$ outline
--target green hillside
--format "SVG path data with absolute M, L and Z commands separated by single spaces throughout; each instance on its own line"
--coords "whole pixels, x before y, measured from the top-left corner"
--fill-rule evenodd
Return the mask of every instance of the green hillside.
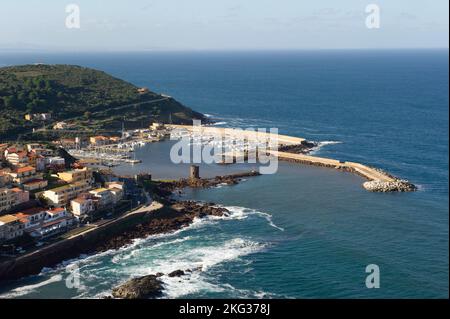
M 170 121 L 181 124 L 192 123 L 192 118 L 205 120 L 204 116 L 184 106 L 172 98 L 160 95 L 149 91 L 141 93 L 135 85 L 113 77 L 104 72 L 78 66 L 68 65 L 26 65 L 0 68 L 0 139 L 13 138 L 19 134 L 27 134 L 34 128 L 40 128 L 45 124 L 49 126 L 58 121 L 68 121 L 78 129 L 120 129 L 123 120 L 127 129 L 145 126 L 155 121 L 164 122 Z M 25 114 L 51 113 L 51 120 L 44 124 L 38 120 L 30 121 L 25 121 Z

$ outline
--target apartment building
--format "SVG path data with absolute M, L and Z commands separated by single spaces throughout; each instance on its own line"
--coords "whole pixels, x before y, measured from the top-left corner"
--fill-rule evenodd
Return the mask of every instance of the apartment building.
M 83 196 L 85 197 L 78 197 L 72 200 L 71 202 L 71 206 L 72 214 L 74 214 L 77 218 L 81 218 L 86 216 L 93 212 L 95 209 L 95 204 L 93 198 L 88 196 Z
M 91 187 L 90 183 L 86 180 L 82 180 L 62 186 L 49 190 L 44 191 L 42 194 L 43 197 L 47 199 L 50 205 L 59 206 L 64 206 L 70 203 L 70 200 L 74 199 L 80 194 L 88 191 Z
M 9 144 L 5 143 L 0 143 L 0 160 L 4 160 L 5 158 L 5 152 L 6 150 L 9 146 Z
M 91 194 L 97 199 L 98 207 L 101 208 L 112 205 L 115 203 L 115 199 L 113 194 L 109 189 L 103 188 L 99 188 L 97 189 L 91 190 L 89 193 Z
M 24 231 L 30 233 L 31 233 L 42 226 L 41 225 L 43 222 L 46 215 L 46 209 L 41 207 L 34 207 L 27 209 L 13 215 L 22 223 Z
M 6 159 L 11 165 L 16 166 L 22 166 L 27 165 L 29 160 L 27 155 L 29 154 L 25 151 L 18 151 L 16 152 L 7 152 L 7 154 L 5 156 Z
M 15 214 L 14 215 L 22 225 L 23 231 L 33 237 L 38 238 L 47 237 L 65 230 L 74 223 L 74 219 L 73 215 L 63 208 L 48 209 L 40 207 L 34 207 Z
M 36 168 L 36 171 L 44 171 L 45 169 L 46 159 L 47 158 L 41 155 L 37 155 L 33 153 L 29 153 L 28 156 L 29 162 L 29 166 L 32 166 Z
M 22 184 L 23 189 L 26 191 L 33 191 L 42 189 L 48 186 L 48 181 L 44 179 L 33 179 L 31 180 L 26 182 Z
M 37 173 L 35 168 L 31 166 L 26 166 L 22 167 L 19 167 L 10 172 L 9 174 L 12 178 L 12 181 L 17 184 L 23 184 L 29 181 L 37 179 L 42 179 L 43 175 L 41 173 Z
M 69 171 L 58 173 L 58 178 L 68 183 L 72 183 L 80 181 L 87 181 L 91 185 L 94 181 L 93 175 L 93 171 L 86 167 L 81 169 L 76 169 Z
M 29 191 L 20 189 L 21 188 L 16 187 L 15 188 L 11 188 L 10 190 L 13 194 L 13 199 L 14 201 L 13 206 L 15 206 L 25 202 L 29 201 L 30 196 Z
M 0 212 L 6 211 L 19 204 L 29 201 L 29 192 L 27 191 L 22 190 L 19 188 L 14 188 L 10 189 L 5 187 L 4 188 L 0 188 Z
M 9 189 L 5 187 L 4 188 L 0 188 L 0 212 L 6 211 L 13 207 L 15 204 L 15 202 L 16 198 L 14 192 L 13 192 Z
M 56 208 L 51 210 L 47 210 L 44 218 L 39 228 L 37 228 L 30 234 L 32 237 L 36 237 L 43 238 L 60 233 L 65 231 L 75 223 L 73 215 L 64 208 Z
M 46 168 L 57 169 L 64 169 L 65 167 L 65 159 L 61 157 L 57 156 L 53 156 L 49 157 L 45 157 L 45 166 Z
M 23 235 L 23 227 L 18 218 L 12 215 L 3 215 L 5 216 L 0 216 L 0 242 L 2 242 L 14 239 Z
M 113 199 L 113 203 L 115 204 L 120 201 L 123 197 L 124 193 L 122 189 L 116 188 L 111 188 L 107 189 L 111 192 Z
M 8 174 L 12 171 L 8 168 L 4 168 L 6 169 L 0 169 L 0 188 L 6 186 L 12 182 L 12 177 Z

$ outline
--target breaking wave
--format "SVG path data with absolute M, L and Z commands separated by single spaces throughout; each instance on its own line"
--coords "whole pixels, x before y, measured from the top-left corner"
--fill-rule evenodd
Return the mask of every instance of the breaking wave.
M 261 219 L 278 231 L 285 230 L 274 223 L 270 214 L 243 207 L 233 206 L 223 206 L 231 212 L 227 216 L 211 216 L 201 219 L 194 219 L 192 224 L 182 229 L 169 233 L 150 236 L 144 239 L 137 239 L 131 244 L 116 250 L 111 250 L 93 255 L 83 255 L 77 258 L 65 261 L 56 267 L 43 269 L 37 277 L 41 282 L 18 287 L 7 292 L 0 297 L 5 298 L 14 298 L 39 295 L 43 293 L 48 298 L 59 297 L 51 295 L 60 289 L 65 289 L 66 268 L 69 264 L 78 266 L 80 276 L 81 286 L 71 292 L 72 298 L 100 298 L 110 294 L 112 288 L 133 277 L 154 274 L 160 272 L 166 274 L 161 277 L 165 288 L 163 298 L 177 298 L 189 296 L 198 296 L 214 294 L 235 296 L 241 298 L 258 298 L 271 295 L 265 292 L 248 290 L 240 290 L 221 280 L 213 274 L 217 271 L 222 271 L 221 267 L 230 262 L 244 263 L 246 274 L 252 271 L 252 260 L 240 258 L 260 252 L 270 247 L 270 243 L 233 233 L 216 233 L 214 228 L 228 221 L 242 221 L 249 222 Z M 175 270 L 184 270 L 186 275 L 179 277 L 170 277 L 166 275 Z
M 315 145 L 314 149 L 313 147 L 309 154 L 312 155 L 316 154 L 317 153 L 324 147 L 329 145 L 342 144 L 342 142 L 340 141 L 320 141 L 322 142 L 318 142 L 316 147 Z

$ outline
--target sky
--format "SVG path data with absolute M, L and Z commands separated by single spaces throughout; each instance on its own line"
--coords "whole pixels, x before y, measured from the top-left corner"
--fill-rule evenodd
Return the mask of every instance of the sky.
M 0 0 L 0 50 L 138 51 L 155 50 L 268 50 L 400 48 L 448 48 L 449 26 L 449 0 L 443 0 L 257 0 L 76 0 Z M 366 7 L 370 4 L 376 4 L 380 9 L 380 27 L 368 29 L 366 25 Z M 80 28 L 66 28 L 67 15 L 66 6 L 70 4 L 77 4 L 80 10 Z

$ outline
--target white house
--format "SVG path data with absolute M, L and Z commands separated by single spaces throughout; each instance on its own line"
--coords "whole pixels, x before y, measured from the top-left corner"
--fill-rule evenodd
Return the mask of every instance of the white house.
M 74 215 L 78 218 L 84 217 L 84 216 L 88 215 L 95 210 L 95 207 L 93 199 L 88 197 L 84 198 L 83 197 L 79 197 L 72 200 L 71 201 L 71 207 L 73 215 Z
M 66 231 L 68 228 L 74 224 L 75 220 L 72 214 L 68 212 L 65 208 L 56 208 L 52 210 L 47 210 L 43 221 L 40 227 L 31 232 L 31 236 L 36 237 L 46 237 L 62 232 Z

